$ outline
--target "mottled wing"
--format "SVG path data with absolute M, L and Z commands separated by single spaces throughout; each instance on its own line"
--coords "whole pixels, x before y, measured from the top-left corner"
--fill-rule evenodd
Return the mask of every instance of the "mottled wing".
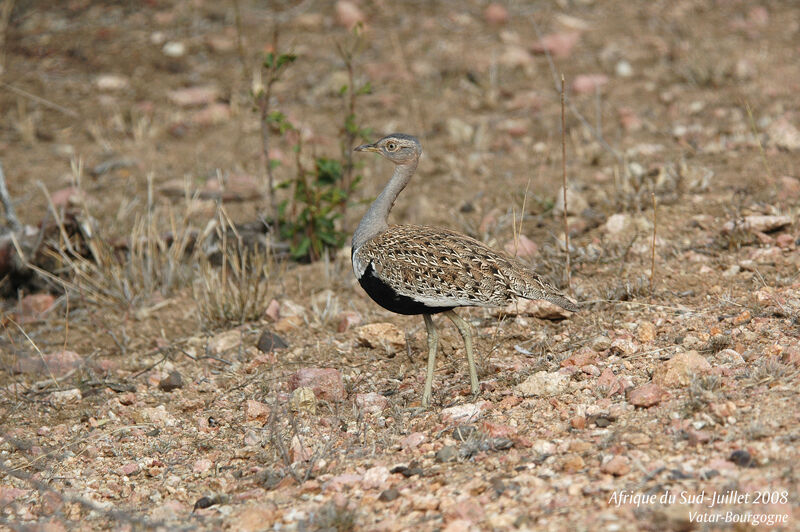
M 510 302 L 514 296 L 551 301 L 569 310 L 576 310 L 576 306 L 521 262 L 506 256 L 468 236 L 444 229 L 410 225 L 392 226 L 392 227 L 369 241 L 356 251 L 358 261 L 365 265 L 371 263 L 377 276 L 398 293 L 431 306 L 503 306 Z

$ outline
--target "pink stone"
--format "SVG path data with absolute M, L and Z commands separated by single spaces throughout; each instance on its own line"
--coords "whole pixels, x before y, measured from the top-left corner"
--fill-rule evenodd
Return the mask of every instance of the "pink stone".
M 537 244 L 526 236 L 521 234 L 515 239 L 510 241 L 504 246 L 504 250 L 509 254 L 513 256 L 530 259 L 536 256 L 539 250 Z
M 496 25 L 502 25 L 508 22 L 508 11 L 504 6 L 498 3 L 491 3 L 484 9 L 484 18 L 489 24 Z
M 711 371 L 711 366 L 707 360 L 696 351 L 689 351 L 680 353 L 656 368 L 653 374 L 653 382 L 661 386 L 669 388 L 687 386 L 693 377 L 693 376 L 706 374 Z
M 198 473 L 201 474 L 206 472 L 210 470 L 213 466 L 213 462 L 206 458 L 200 458 L 194 462 L 192 469 L 194 473 Z
M 136 462 L 132 462 L 122 466 L 119 471 L 121 475 L 127 476 L 131 476 L 139 471 L 139 466 Z
M 357 394 L 355 400 L 357 406 L 367 413 L 379 413 L 389 406 L 389 400 L 384 396 L 374 392 L 370 392 L 365 394 Z
M 542 54 L 548 52 L 556 58 L 564 58 L 570 55 L 574 46 L 578 43 L 580 36 L 580 32 L 564 32 L 562 33 L 549 34 L 542 37 L 541 40 L 532 47 L 532 52 Z
M 361 483 L 363 489 L 376 489 L 383 488 L 390 474 L 390 472 L 388 468 L 384 466 L 376 466 L 367 470 L 364 474 Z
M 626 474 L 630 471 L 629 460 L 625 457 L 620 455 L 616 455 L 600 467 L 602 472 L 609 474 L 616 476 L 622 476 Z
M 277 300 L 273 299 L 269 302 L 267 309 L 265 313 L 267 317 L 269 317 L 273 321 L 278 321 L 280 317 L 280 305 Z
M 302 368 L 290 377 L 289 386 L 292 391 L 301 387 L 307 387 L 312 389 L 317 399 L 332 401 L 341 401 L 345 399 L 346 395 L 343 381 L 341 373 L 337 370 L 333 368 Z
M 337 22 L 341 25 L 349 29 L 351 29 L 359 23 L 365 23 L 366 19 L 365 16 L 358 6 L 354 3 L 346 0 L 341 0 L 336 3 L 335 7 Z
M 447 424 L 464 424 L 473 422 L 479 417 L 484 410 L 490 408 L 491 404 L 486 401 L 481 401 L 476 403 L 468 403 L 447 408 L 441 411 L 442 421 Z
M 339 314 L 338 319 L 337 332 L 341 333 L 346 331 L 352 327 L 360 324 L 362 320 L 361 316 L 358 312 L 354 311 L 344 311 Z
M 517 435 L 517 428 L 511 426 L 489 421 L 484 421 L 481 425 L 482 431 L 491 437 L 502 438 L 511 438 Z
M 214 86 L 197 86 L 169 91 L 166 96 L 172 103 L 181 107 L 197 107 L 206 105 L 215 101 L 220 96 L 220 92 L 218 88 Z
M 654 383 L 650 382 L 634 389 L 629 393 L 628 400 L 632 405 L 646 408 L 658 404 L 662 399 L 664 392 L 661 387 Z
M 413 449 L 417 447 L 427 439 L 426 434 L 419 432 L 415 432 L 410 434 L 405 437 L 399 442 L 401 447 L 405 450 Z
M 82 366 L 84 362 L 81 356 L 74 352 L 65 350 L 46 355 L 21 358 L 14 367 L 14 371 L 18 373 L 37 373 L 48 376 L 61 377 Z
M 247 421 L 256 420 L 266 420 L 269 416 L 271 412 L 269 405 L 255 400 L 247 400 L 245 404 L 245 417 Z
M 28 295 L 22 298 L 19 303 L 19 311 L 21 315 L 21 318 L 24 322 L 31 318 L 38 318 L 52 308 L 55 301 L 54 296 L 42 293 Z
M 571 90 L 577 94 L 590 94 L 595 92 L 599 88 L 607 84 L 610 78 L 604 74 L 585 74 L 576 76 L 572 83 Z

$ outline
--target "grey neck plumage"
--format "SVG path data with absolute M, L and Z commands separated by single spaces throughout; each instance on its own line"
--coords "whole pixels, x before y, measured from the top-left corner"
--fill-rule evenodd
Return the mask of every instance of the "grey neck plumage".
M 395 168 L 391 179 L 383 190 L 370 206 L 367 212 L 361 220 L 353 235 L 352 244 L 353 250 L 357 250 L 365 243 L 388 229 L 387 219 L 397 197 L 406 186 L 415 172 L 418 160 L 403 164 L 398 164 Z

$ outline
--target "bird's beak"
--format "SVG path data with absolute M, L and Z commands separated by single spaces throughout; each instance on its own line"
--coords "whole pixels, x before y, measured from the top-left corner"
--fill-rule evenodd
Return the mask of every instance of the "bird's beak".
M 358 146 L 353 150 L 355 151 L 359 151 L 378 152 L 379 148 L 373 144 L 366 144 Z

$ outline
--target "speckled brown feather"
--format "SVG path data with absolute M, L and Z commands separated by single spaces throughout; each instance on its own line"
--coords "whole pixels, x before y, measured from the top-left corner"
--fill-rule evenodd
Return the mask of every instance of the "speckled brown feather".
M 355 251 L 355 259 L 365 265 L 372 263 L 376 275 L 398 293 L 433 306 L 504 306 L 517 297 L 546 300 L 572 311 L 577 311 L 577 306 L 520 261 L 505 255 L 468 236 L 445 229 L 413 225 L 400 225 L 391 227 L 366 242 Z

